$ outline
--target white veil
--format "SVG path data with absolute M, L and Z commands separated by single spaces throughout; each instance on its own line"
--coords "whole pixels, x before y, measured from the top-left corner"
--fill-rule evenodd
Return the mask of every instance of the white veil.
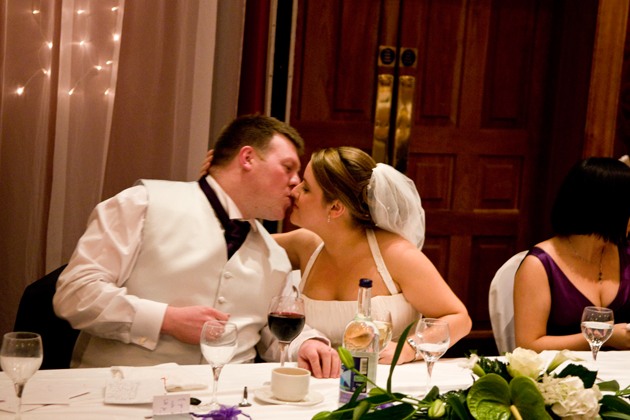
M 413 181 L 406 176 L 389 165 L 378 163 L 374 169 L 368 187 L 368 202 L 371 216 L 376 225 L 380 228 L 400 235 L 421 249 L 423 245 L 425 236 L 425 216 L 419 194 Z

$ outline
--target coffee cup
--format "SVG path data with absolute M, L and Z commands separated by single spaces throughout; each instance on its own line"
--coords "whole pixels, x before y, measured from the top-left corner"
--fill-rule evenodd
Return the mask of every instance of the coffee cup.
M 309 391 L 310 371 L 301 368 L 293 367 L 277 367 L 272 370 L 271 385 L 271 392 L 276 399 L 283 401 L 295 402 L 303 400 Z

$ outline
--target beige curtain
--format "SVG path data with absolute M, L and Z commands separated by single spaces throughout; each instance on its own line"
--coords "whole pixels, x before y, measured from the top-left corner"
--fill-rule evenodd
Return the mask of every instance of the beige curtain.
M 12 330 L 20 297 L 25 287 L 48 272 L 67 262 L 94 206 L 99 202 L 130 186 L 139 178 L 194 180 L 208 145 L 209 123 L 218 0 L 4 0 L 0 6 L 0 46 L 2 50 L 0 95 L 0 334 Z

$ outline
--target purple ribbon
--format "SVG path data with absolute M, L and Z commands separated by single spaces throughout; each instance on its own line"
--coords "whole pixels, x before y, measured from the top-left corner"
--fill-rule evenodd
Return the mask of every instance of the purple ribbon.
M 245 416 L 250 419 L 252 418 L 248 414 L 244 413 L 235 406 L 231 406 L 221 405 L 221 409 L 213 411 L 207 414 L 203 414 L 189 413 L 197 418 L 209 419 L 218 420 L 238 420 L 238 415 L 241 414 Z

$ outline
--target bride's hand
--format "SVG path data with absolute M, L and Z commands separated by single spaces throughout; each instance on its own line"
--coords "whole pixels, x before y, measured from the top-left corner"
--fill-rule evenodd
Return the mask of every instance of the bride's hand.
M 386 349 L 379 353 L 379 359 L 378 363 L 381 364 L 391 365 L 396 348 L 397 344 L 396 342 L 390 342 Z M 406 363 L 413 362 L 416 356 L 415 352 L 406 342 L 397 362 L 397 366 Z
M 207 153 L 206 157 L 203 162 L 200 172 L 200 176 L 203 176 L 208 175 L 211 164 L 213 157 L 213 149 L 212 149 L 207 152 Z

